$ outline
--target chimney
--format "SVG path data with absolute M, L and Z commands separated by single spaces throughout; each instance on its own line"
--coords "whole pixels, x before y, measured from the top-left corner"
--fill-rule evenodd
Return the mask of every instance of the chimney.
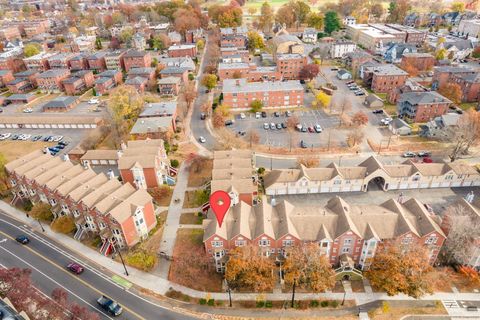
M 107 173 L 108 178 L 111 180 L 115 179 L 115 175 L 112 169 L 109 169 Z

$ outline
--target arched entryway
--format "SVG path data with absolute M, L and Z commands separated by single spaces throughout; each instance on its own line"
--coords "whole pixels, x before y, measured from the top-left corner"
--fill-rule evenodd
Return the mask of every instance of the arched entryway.
M 372 178 L 369 182 L 364 185 L 363 191 L 374 191 L 378 190 L 387 191 L 388 189 L 388 184 L 383 177 L 379 176 Z

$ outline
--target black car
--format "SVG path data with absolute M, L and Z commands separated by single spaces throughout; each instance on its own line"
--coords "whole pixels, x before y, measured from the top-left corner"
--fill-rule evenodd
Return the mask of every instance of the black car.
M 384 110 L 383 112 L 383 109 L 376 109 L 371 112 L 374 114 L 383 114 Z
M 234 121 L 233 123 L 233 120 L 230 119 L 225 121 L 225 126 L 229 126 L 233 125 Z
M 261 112 L 262 118 L 266 118 L 267 117 L 267 113 L 264 111 Z
M 205 113 L 201 113 L 200 118 L 201 120 L 205 120 L 206 118 L 206 114 Z
M 282 128 L 284 129 L 288 128 L 287 127 L 286 123 L 282 122 L 281 125 Z
M 28 237 L 24 235 L 20 235 L 16 237 L 16 241 L 22 244 L 28 244 L 30 241 Z
M 55 148 L 59 149 L 63 149 L 66 147 L 63 145 L 59 144 L 55 146 Z
M 278 112 L 274 112 L 274 116 L 276 117 L 280 117 L 280 113 Z
M 43 141 L 46 142 L 50 141 L 48 140 L 53 136 L 47 136 L 45 137 L 44 137 Z
M 70 143 L 67 141 L 61 141 L 57 144 L 60 145 L 66 146 Z

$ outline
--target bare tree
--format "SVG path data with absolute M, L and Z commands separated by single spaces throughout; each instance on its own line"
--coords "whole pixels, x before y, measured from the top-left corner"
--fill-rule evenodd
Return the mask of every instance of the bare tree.
M 253 129 L 248 132 L 248 136 L 247 137 L 250 142 L 250 148 L 251 148 L 253 144 L 258 144 L 260 140 L 260 137 L 257 131 Z
M 298 158 L 297 163 L 302 165 L 308 168 L 311 168 L 318 167 L 319 163 L 319 159 L 316 157 L 309 156 L 306 156 Z
M 190 82 L 186 84 L 184 90 L 184 97 L 185 101 L 187 104 L 187 109 L 189 110 L 193 102 L 197 96 L 197 93 L 195 89 L 195 84 L 194 86 L 193 82 Z
M 451 162 L 455 161 L 459 155 L 468 153 L 470 147 L 477 144 L 480 140 L 480 113 L 472 109 L 470 109 L 461 116 L 456 126 L 449 128 L 446 135 L 447 139 L 453 143 L 453 148 L 449 156 Z
M 347 144 L 351 147 L 361 144 L 365 136 L 365 135 L 362 129 L 361 128 L 357 128 L 353 130 L 347 135 Z
M 444 217 L 447 230 L 448 236 L 443 246 L 441 256 L 445 263 L 455 263 L 463 265 L 468 264 L 476 247 L 475 242 L 480 240 L 480 219 L 473 217 L 463 206 L 457 205 L 447 207 Z
M 290 151 L 292 150 L 293 138 L 293 136 L 296 132 L 296 127 L 298 123 L 299 125 L 299 121 L 298 117 L 294 116 L 292 116 L 288 118 L 286 122 L 287 130 L 289 132 L 290 144 Z

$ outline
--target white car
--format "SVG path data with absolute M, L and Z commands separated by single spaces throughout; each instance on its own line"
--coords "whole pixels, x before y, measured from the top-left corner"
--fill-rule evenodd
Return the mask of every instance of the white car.
M 91 98 L 88 102 L 88 104 L 97 104 L 99 103 L 99 99 L 93 98 Z
M 320 125 L 318 124 L 317 123 L 314 127 L 314 129 L 317 133 L 321 133 L 322 131 L 322 129 Z
M 60 142 L 63 138 L 63 136 L 59 135 L 61 136 L 55 136 L 53 140 L 55 142 Z
M 263 126 L 264 129 L 267 130 L 269 129 L 269 124 L 268 123 L 264 123 Z
M 29 108 L 27 108 L 22 111 L 25 113 L 32 113 L 33 111 L 33 109 Z
M 0 135 L 0 140 L 3 140 L 8 139 L 11 135 L 11 133 L 5 133 Z
M 30 139 L 31 137 L 31 135 L 29 134 L 24 134 L 23 137 L 22 141 L 23 139 L 25 141 Z
M 246 117 L 245 113 L 240 113 L 240 119 L 245 119 Z
M 261 113 L 260 112 L 256 112 L 255 117 L 257 119 L 261 118 Z
M 206 141 L 206 139 L 202 136 L 200 136 L 198 140 L 199 140 L 200 143 L 205 143 Z
M 393 119 L 389 117 L 386 118 L 384 118 L 380 120 L 381 124 L 386 125 L 390 124 L 391 121 L 392 123 Z

